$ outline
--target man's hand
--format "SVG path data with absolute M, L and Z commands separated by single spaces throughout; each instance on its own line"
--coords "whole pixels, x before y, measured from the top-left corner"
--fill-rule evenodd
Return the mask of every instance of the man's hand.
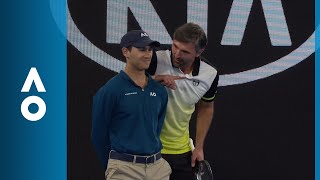
M 155 80 L 159 82 L 163 85 L 169 88 L 174 90 L 176 89 L 176 85 L 175 80 L 185 79 L 186 77 L 177 76 L 169 75 L 156 75 L 154 78 Z
M 196 160 L 199 161 L 200 161 L 204 160 L 204 156 L 203 149 L 199 148 L 196 147 L 192 152 L 192 155 L 191 164 L 193 168 L 195 165 Z

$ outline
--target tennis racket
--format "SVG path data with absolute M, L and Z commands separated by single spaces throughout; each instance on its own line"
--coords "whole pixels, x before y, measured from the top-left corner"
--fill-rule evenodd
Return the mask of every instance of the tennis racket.
M 204 160 L 200 161 L 196 161 L 195 167 L 194 170 L 194 179 L 197 180 L 213 180 L 213 173 L 210 165 L 208 161 Z M 190 137 L 190 146 L 192 150 L 192 152 L 195 148 L 193 142 L 193 141 Z

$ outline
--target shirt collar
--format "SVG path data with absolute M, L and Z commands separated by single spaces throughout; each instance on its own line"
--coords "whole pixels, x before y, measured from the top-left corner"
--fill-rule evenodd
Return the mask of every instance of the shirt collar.
M 133 80 L 132 80 L 122 69 L 119 74 L 120 76 L 126 80 L 130 81 L 131 83 L 135 84 Z M 152 79 L 151 75 L 149 75 L 149 74 L 145 72 L 146 77 L 147 75 L 148 81 L 148 85 L 149 83 Z

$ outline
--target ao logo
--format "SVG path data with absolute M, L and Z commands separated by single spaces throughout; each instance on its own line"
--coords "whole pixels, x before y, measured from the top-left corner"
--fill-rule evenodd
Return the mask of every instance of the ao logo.
M 148 34 L 146 33 L 141 33 L 141 37 L 148 37 Z
M 37 121 L 44 117 L 44 116 L 46 112 L 46 104 L 44 100 L 38 96 L 32 95 L 33 96 L 29 96 L 22 101 L 21 106 L 21 112 L 23 116 L 23 117 L 30 121 Z M 46 92 L 45 88 L 43 84 L 36 68 L 32 67 L 30 70 L 21 90 L 21 92 L 25 93 L 29 93 L 32 85 L 34 81 L 34 83 L 38 92 Z M 32 113 L 29 111 L 29 107 L 31 104 L 35 104 L 38 106 L 38 110 L 36 113 Z
M 149 0 L 125 0 L 121 1 L 115 0 L 107 0 L 106 35 L 106 43 L 119 43 L 121 36 L 127 32 L 128 7 L 130 9 L 141 28 L 147 32 L 151 38 L 159 41 L 164 44 L 170 44 L 172 41 L 170 36 L 153 6 Z M 220 76 L 219 86 L 226 86 L 240 84 L 249 82 L 268 77 L 274 74 L 279 73 L 297 64 L 305 59 L 315 51 L 315 32 L 309 38 L 297 48 L 290 53 L 270 63 L 257 68 L 230 74 L 224 74 Z M 68 41 L 80 51 L 84 55 L 105 67 L 113 71 L 118 72 L 125 67 L 125 63 L 113 57 L 109 54 L 95 46 L 90 40 L 82 34 L 73 20 L 68 9 L 67 16 L 68 31 L 67 35 Z M 260 0 L 266 22 L 271 43 L 274 46 L 291 46 L 291 41 L 281 0 Z M 227 45 L 240 46 L 248 20 L 252 6 L 254 0 L 234 0 L 226 24 L 222 39 L 220 45 Z M 187 22 L 195 22 L 202 26 L 207 33 L 208 16 L 208 0 L 187 0 Z M 59 17 L 57 13 L 59 12 L 53 4 L 53 0 L 51 2 L 51 8 L 55 18 Z

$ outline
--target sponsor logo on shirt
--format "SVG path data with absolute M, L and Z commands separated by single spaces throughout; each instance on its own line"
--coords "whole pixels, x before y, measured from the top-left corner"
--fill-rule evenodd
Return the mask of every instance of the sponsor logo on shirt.
M 198 86 L 200 82 L 199 80 L 194 79 L 193 81 L 193 85 L 196 86 Z
M 136 95 L 138 93 L 136 92 L 130 92 L 125 94 L 126 96 L 131 95 Z

